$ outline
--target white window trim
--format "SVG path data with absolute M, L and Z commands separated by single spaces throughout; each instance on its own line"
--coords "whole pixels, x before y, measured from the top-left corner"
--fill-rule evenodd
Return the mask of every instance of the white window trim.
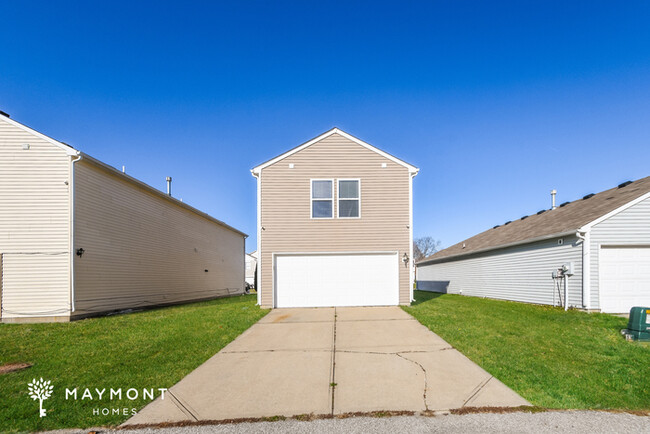
M 362 214 L 361 205 L 361 178 L 341 178 L 336 180 L 337 184 L 337 190 L 336 188 L 337 198 L 337 203 L 336 201 L 337 209 L 337 218 L 344 219 L 360 219 Z M 343 216 L 343 217 L 339 215 L 340 209 L 340 200 L 356 200 L 351 198 L 339 198 L 340 184 L 339 186 L 340 181 L 358 181 L 358 198 L 356 199 L 359 203 L 359 215 L 356 217 L 347 217 Z
M 334 185 L 336 181 L 335 179 L 319 178 L 310 179 L 310 219 L 317 220 L 326 220 L 334 218 L 334 208 L 335 200 L 334 189 Z M 331 200 L 332 204 L 332 213 L 331 217 L 313 217 L 313 200 Z M 314 199 L 313 196 L 313 181 L 331 181 L 331 199 L 324 199 L 320 198 Z

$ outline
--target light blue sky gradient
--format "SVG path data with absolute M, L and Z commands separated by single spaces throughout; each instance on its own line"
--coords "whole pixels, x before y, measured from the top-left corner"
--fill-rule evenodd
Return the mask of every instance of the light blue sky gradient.
M 537 211 L 550 205 L 549 189 L 557 188 L 559 203 L 650 175 L 650 3 L 641 1 L 519 2 L 438 1 L 434 2 L 45 2 L 2 2 L 0 18 L 0 110 L 46 134 L 66 142 L 163 190 L 166 176 L 174 177 L 174 196 L 250 234 L 248 250 L 256 248 L 256 185 L 249 168 L 336 126 L 421 168 L 414 182 L 415 236 L 432 235 L 447 246 L 493 226 Z

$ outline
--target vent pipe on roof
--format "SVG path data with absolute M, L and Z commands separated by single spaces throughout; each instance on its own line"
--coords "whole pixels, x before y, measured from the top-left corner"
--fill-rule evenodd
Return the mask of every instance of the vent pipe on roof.
M 167 193 L 170 197 L 172 195 L 171 190 L 171 186 L 172 178 L 168 176 L 167 178 L 166 176 L 167 186 Z
M 556 197 L 557 191 L 554 189 L 550 191 L 552 201 L 552 205 L 551 209 L 553 210 L 557 208 L 556 205 Z

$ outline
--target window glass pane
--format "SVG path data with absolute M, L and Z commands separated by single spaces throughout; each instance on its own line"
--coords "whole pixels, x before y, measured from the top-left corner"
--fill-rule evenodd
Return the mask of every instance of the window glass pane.
M 344 180 L 339 182 L 339 198 L 355 198 L 355 199 L 359 198 L 359 181 L 356 180 L 352 181 L 348 181 Z
M 332 218 L 332 200 L 313 200 L 312 203 L 312 218 Z
M 312 181 L 312 199 L 321 199 L 325 198 L 328 199 L 332 198 L 332 181 L 327 180 L 323 181 Z
M 339 217 L 359 217 L 359 200 L 339 200 Z

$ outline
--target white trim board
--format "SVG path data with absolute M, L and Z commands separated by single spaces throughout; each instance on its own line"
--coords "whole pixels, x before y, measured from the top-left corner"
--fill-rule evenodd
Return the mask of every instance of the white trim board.
M 409 173 L 417 173 L 419 169 L 361 140 L 335 127 L 315 138 L 276 157 L 255 167 L 250 171 L 254 174 L 259 173 L 263 168 L 267 167 L 316 143 L 334 134 L 338 134 L 372 151 L 377 153 L 390 160 L 405 167 L 409 170 Z

